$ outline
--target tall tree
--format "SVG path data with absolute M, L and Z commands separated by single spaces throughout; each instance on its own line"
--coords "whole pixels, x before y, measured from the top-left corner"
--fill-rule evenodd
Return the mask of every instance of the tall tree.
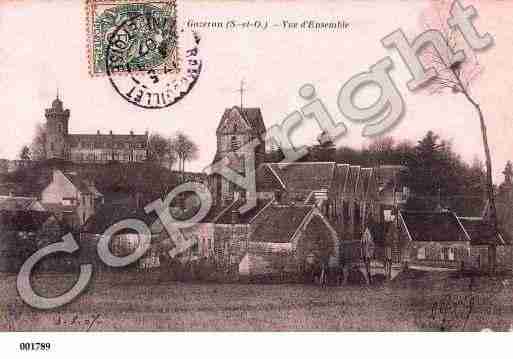
M 441 185 L 440 180 L 440 175 L 443 170 L 443 168 L 441 161 L 442 157 L 442 145 L 439 140 L 439 136 L 432 131 L 430 131 L 420 140 L 419 140 L 415 148 L 415 155 L 411 160 L 408 165 L 410 169 L 410 182 L 413 190 L 417 195 L 431 196 L 436 195 L 440 189 Z
M 442 56 L 451 54 L 441 54 L 430 46 L 424 50 L 422 56 L 423 63 L 426 68 L 434 68 L 438 74 L 426 88 L 433 94 L 443 93 L 446 89 L 455 94 L 461 94 L 466 101 L 475 109 L 480 124 L 483 147 L 485 157 L 487 198 L 489 206 L 489 221 L 498 232 L 497 213 L 495 203 L 492 175 L 492 163 L 484 115 L 479 103 L 471 92 L 471 86 L 483 71 L 472 48 L 465 42 L 460 32 L 448 25 L 452 2 L 442 0 L 430 2 L 430 7 L 422 13 L 421 22 L 426 28 L 440 31 L 443 35 L 450 51 L 454 53 L 460 50 L 465 51 L 465 61 L 449 64 L 445 63 Z
M 150 136 L 148 143 L 148 160 L 152 162 L 156 163 L 161 166 L 171 169 L 176 161 L 176 156 L 171 147 L 170 140 L 162 135 L 157 133 L 155 133 Z
M 170 144 L 171 152 L 175 154 L 178 159 L 179 170 L 181 173 L 181 180 L 184 181 L 185 167 L 185 163 L 193 160 L 198 157 L 198 148 L 196 144 L 185 134 L 181 132 L 177 132 L 170 140 Z
M 38 123 L 35 128 L 35 132 L 30 146 L 30 150 L 32 155 L 33 160 L 39 161 L 47 159 L 46 142 L 46 135 L 47 133 L 46 129 L 46 125 L 42 123 Z
M 20 160 L 25 161 L 29 161 L 31 158 L 30 150 L 29 146 L 25 145 L 24 145 L 20 151 L 20 152 L 19 156 Z

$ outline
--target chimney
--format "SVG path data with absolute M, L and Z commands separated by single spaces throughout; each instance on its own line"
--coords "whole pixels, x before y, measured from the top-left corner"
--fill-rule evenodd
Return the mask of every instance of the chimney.
M 110 135 L 113 135 L 113 131 L 111 129 L 109 132 Z
M 134 134 L 134 133 L 131 129 L 130 134 L 132 137 Z
M 100 135 L 100 130 L 97 130 L 97 135 Z
M 240 222 L 240 214 L 238 210 L 233 210 L 231 213 L 231 224 L 239 224 Z

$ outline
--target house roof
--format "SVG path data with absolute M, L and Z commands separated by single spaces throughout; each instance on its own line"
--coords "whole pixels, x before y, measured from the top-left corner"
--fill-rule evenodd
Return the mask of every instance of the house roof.
M 0 231 L 10 231 L 31 232 L 35 232 L 41 229 L 41 228 L 48 219 L 54 215 L 50 212 L 38 211 L 32 211 L 28 210 L 16 211 L 0 210 Z
M 92 194 L 96 196 L 97 197 L 101 196 L 101 194 L 92 183 L 86 179 L 80 174 L 76 172 L 72 173 L 63 173 L 64 175 L 81 193 L 86 194 Z
M 426 212 L 404 211 L 400 211 L 400 216 L 405 226 L 411 240 L 416 241 L 431 241 L 435 242 L 460 241 L 470 241 L 470 238 L 454 213 L 449 211 L 439 212 Z
M 267 207 L 256 217 L 252 223 L 254 229 L 251 237 L 251 241 L 260 242 L 287 243 L 291 241 L 294 234 L 298 229 L 307 215 L 315 208 L 311 206 L 299 205 L 280 205 L 272 204 Z
M 479 217 L 459 217 L 460 222 L 467 232 L 470 237 L 472 245 L 498 245 L 502 244 L 511 243 L 511 240 L 508 235 L 504 236 L 504 235 L 500 233 L 496 233 L 492 225 Z
M 263 163 L 257 168 L 255 177 L 256 183 L 256 188 L 257 192 L 271 192 L 277 190 L 285 190 L 285 185 L 277 174 L 268 163 Z

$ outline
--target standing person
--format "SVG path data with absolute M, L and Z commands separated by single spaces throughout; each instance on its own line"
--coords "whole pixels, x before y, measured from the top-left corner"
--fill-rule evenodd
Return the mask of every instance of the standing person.
M 370 222 L 366 227 L 361 239 L 361 256 L 365 266 L 366 276 L 367 274 L 368 283 L 371 284 L 371 261 L 374 255 L 374 242 L 372 234 L 371 229 L 372 224 Z
M 398 239 L 398 231 L 396 223 L 389 223 L 386 228 L 387 229 L 384 234 L 384 255 L 385 275 L 387 280 L 390 280 L 392 277 L 392 270 L 393 258 L 392 254 L 394 243 L 397 243 Z

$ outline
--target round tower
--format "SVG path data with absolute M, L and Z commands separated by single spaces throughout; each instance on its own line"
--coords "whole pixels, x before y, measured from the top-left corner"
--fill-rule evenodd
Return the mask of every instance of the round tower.
M 70 114 L 70 110 L 63 107 L 63 103 L 57 95 L 56 99 L 52 102 L 51 108 L 45 110 L 47 136 L 46 137 L 46 151 L 47 159 L 56 158 L 60 158 L 62 159 L 66 158 L 67 148 L 66 140 L 68 133 L 68 125 Z

